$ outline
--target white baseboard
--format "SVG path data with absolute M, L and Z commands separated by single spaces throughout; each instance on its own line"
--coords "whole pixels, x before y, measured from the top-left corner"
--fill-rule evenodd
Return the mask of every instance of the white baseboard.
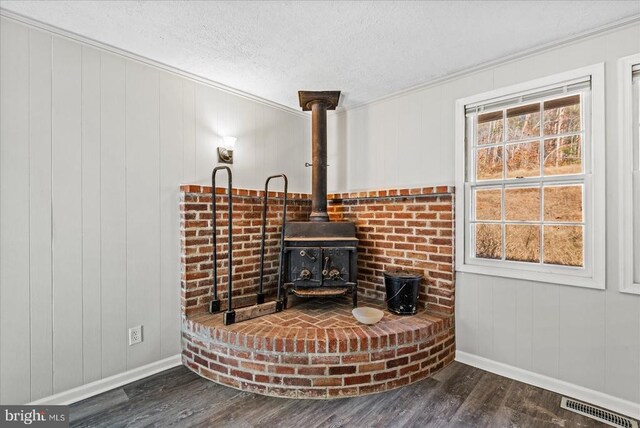
M 124 385 L 174 367 L 181 365 L 181 355 L 179 354 L 115 375 L 96 381 L 56 394 L 34 401 L 27 404 L 34 405 L 68 405 Z
M 640 419 L 640 403 L 636 403 L 609 395 L 590 389 L 529 371 L 468 353 L 460 351 L 456 351 L 456 361 L 509 378 L 538 387 L 545 389 L 616 412 L 636 419 Z

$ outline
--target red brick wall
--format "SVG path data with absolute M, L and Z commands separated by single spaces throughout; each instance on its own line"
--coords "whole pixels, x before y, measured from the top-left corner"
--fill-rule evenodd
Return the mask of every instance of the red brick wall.
M 181 294 L 182 310 L 186 315 L 204 310 L 211 299 L 212 280 L 211 197 L 211 186 L 183 185 L 181 189 L 181 201 L 180 205 L 181 217 Z M 233 296 L 247 296 L 258 292 L 263 191 L 232 189 L 233 201 L 233 255 L 234 259 Z M 273 198 L 269 202 L 265 255 L 265 292 L 269 293 L 275 290 L 278 261 L 278 245 L 281 227 L 282 193 L 269 192 Z M 217 208 L 218 284 L 219 298 L 226 298 L 228 277 L 227 254 L 228 247 L 227 232 L 228 222 L 226 189 L 218 188 L 216 192 Z M 290 193 L 287 208 L 287 216 L 290 221 L 306 220 L 310 212 L 310 202 L 308 195 Z
M 385 295 L 383 272 L 399 268 L 424 275 L 419 299 L 431 311 L 452 315 L 454 308 L 453 237 L 453 188 L 447 186 L 409 189 L 396 189 L 329 195 L 329 211 L 332 220 L 348 220 L 356 223 L 359 242 L 358 264 L 359 268 L 358 285 L 360 294 L 383 300 Z M 181 187 L 182 280 L 181 285 L 183 313 L 188 314 L 204 310 L 211 298 L 212 276 L 211 245 L 211 187 L 186 185 Z M 234 229 L 234 296 L 247 296 L 257 292 L 259 280 L 260 229 L 263 191 L 233 189 Z M 277 270 L 280 215 L 282 207 L 282 194 L 272 193 L 278 199 L 269 202 L 265 272 L 266 292 L 274 290 Z M 227 218 L 225 189 L 217 188 L 218 232 L 218 270 L 220 299 L 226 296 L 227 274 Z M 309 194 L 289 194 L 288 221 L 307 220 L 310 212 Z
M 331 220 L 348 220 L 356 223 L 358 240 L 359 293 L 383 300 L 385 296 L 383 272 L 400 269 L 424 275 L 418 298 L 430 311 L 453 315 L 454 307 L 453 229 L 453 188 L 445 186 L 436 187 L 405 189 L 395 189 L 330 195 L 329 208 Z

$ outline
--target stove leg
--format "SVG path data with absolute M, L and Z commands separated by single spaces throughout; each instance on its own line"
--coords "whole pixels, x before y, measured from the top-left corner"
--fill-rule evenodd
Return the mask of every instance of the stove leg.
M 357 285 L 353 285 L 355 286 L 352 286 L 352 296 L 353 306 L 354 308 L 357 307 Z

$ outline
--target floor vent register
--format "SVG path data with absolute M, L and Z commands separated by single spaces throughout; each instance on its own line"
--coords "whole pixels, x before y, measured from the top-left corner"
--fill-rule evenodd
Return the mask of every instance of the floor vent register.
M 566 397 L 562 397 L 561 404 L 561 408 L 563 408 L 607 424 L 614 427 L 623 428 L 638 428 L 638 425 L 636 421 L 627 417 L 608 411 L 592 405 L 571 399 Z

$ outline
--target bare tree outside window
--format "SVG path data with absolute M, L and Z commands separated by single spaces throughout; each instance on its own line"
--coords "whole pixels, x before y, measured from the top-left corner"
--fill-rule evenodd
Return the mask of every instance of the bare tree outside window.
M 477 115 L 474 124 L 475 130 L 471 147 L 474 153 L 473 212 L 470 221 L 474 244 L 473 249 L 475 258 L 579 267 L 584 266 L 584 217 L 583 213 L 584 131 L 580 93 L 515 106 Z

